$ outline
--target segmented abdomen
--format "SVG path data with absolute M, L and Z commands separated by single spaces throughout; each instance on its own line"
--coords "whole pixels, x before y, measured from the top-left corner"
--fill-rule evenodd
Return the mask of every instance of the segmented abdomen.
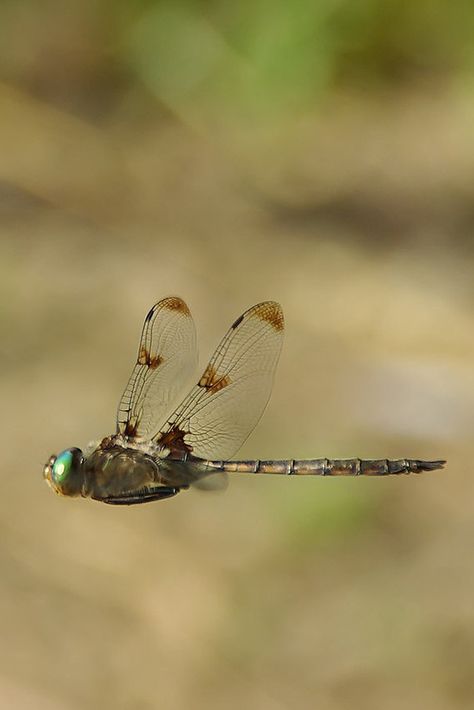
M 441 460 L 431 461 L 408 459 L 391 460 L 387 459 L 369 460 L 363 460 L 358 458 L 338 460 L 334 459 L 320 458 L 322 459 L 298 460 L 274 460 L 218 461 L 207 462 L 209 467 L 218 470 L 229 472 L 257 473 L 293 475 L 330 475 L 355 476 L 359 475 L 374 476 L 415 473 L 442 468 L 445 462 Z

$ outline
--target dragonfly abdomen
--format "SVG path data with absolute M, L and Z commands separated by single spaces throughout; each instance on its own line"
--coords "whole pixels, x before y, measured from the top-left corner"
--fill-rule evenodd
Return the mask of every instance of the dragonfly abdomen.
M 392 460 L 388 459 L 364 460 L 358 458 L 348 459 L 335 459 L 319 458 L 321 459 L 297 460 L 260 460 L 218 461 L 208 462 L 209 467 L 228 472 L 278 474 L 288 475 L 355 476 L 361 475 L 374 476 L 417 473 L 442 468 L 445 462 L 441 460 L 433 461 L 427 461 L 411 459 Z

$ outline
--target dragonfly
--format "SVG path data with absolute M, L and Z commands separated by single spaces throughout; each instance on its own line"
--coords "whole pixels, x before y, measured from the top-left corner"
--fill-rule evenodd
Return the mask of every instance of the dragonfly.
M 51 456 L 43 468 L 44 479 L 58 495 L 76 497 L 81 496 L 114 505 L 131 505 L 166 499 L 193 485 L 200 486 L 210 474 L 240 473 L 337 476 L 375 476 L 416 473 L 442 468 L 446 462 L 442 460 L 427 461 L 418 459 L 376 460 L 318 458 L 306 460 L 232 460 L 259 420 L 269 399 L 283 341 L 284 319 L 281 306 L 273 301 L 262 302 L 252 307 L 235 320 L 218 346 L 201 376 L 180 402 L 184 382 L 189 381 L 197 366 L 196 329 L 188 307 L 180 297 L 167 297 L 154 305 L 145 318 L 136 361 L 118 406 L 116 432 L 89 446 L 85 452 L 73 447 Z

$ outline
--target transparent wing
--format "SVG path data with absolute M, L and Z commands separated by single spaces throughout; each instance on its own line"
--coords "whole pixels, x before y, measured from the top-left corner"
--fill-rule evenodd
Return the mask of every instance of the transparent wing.
M 171 416 L 165 426 L 154 438 L 162 449 L 167 449 L 172 457 L 178 458 L 187 453 L 206 459 L 228 459 L 236 453 L 255 426 L 262 414 L 270 396 L 275 371 L 282 345 L 284 322 L 281 306 L 274 302 L 264 302 L 251 308 L 236 320 L 219 345 L 199 381 Z
M 187 380 L 191 376 L 197 365 L 197 352 L 195 327 L 187 305 L 179 297 L 168 297 L 155 304 L 146 316 L 141 336 L 137 360 L 119 404 L 117 415 L 117 432 L 129 438 L 151 438 L 173 406 Z

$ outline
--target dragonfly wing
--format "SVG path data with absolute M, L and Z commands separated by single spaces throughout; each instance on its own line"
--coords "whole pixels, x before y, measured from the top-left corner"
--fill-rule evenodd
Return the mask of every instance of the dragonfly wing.
M 264 302 L 251 308 L 235 321 L 217 348 L 200 379 L 154 439 L 162 449 L 168 450 L 171 457 L 180 458 L 184 452 L 203 459 L 229 459 L 236 453 L 255 426 L 262 414 L 270 396 L 275 371 L 282 345 L 284 322 L 281 306 L 274 302 Z
M 141 336 L 137 360 L 119 404 L 117 415 L 117 432 L 128 438 L 150 439 L 175 403 L 186 380 L 190 378 L 197 365 L 197 351 L 195 326 L 187 305 L 179 297 L 168 297 L 155 304 L 146 316 Z

